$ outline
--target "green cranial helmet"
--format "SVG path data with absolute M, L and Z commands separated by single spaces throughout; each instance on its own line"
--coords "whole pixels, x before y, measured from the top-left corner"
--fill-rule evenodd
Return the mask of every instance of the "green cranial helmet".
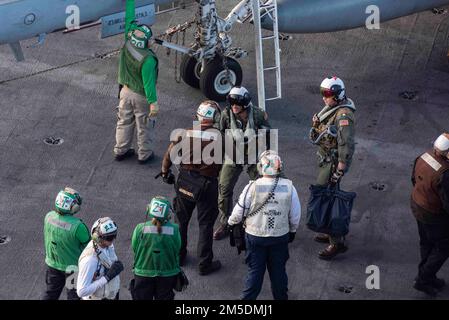
M 152 33 L 152 29 L 145 25 L 141 25 L 133 24 L 131 28 L 131 39 L 130 37 L 131 44 L 138 48 L 143 49 L 148 47 L 148 42 L 151 38 L 153 34 Z M 142 36 L 137 36 L 134 31 L 139 31 L 143 33 L 144 34 L 143 38 Z
M 82 199 L 77 191 L 69 187 L 64 188 L 66 189 L 60 191 L 57 196 L 55 202 L 55 207 L 58 212 L 64 214 L 74 214 L 78 212 L 82 203 Z
M 156 196 L 151 200 L 150 204 L 147 205 L 146 214 L 147 214 L 149 218 L 153 218 L 157 219 L 161 221 L 166 221 L 170 219 L 170 203 L 168 199 L 164 197 L 160 196 Z

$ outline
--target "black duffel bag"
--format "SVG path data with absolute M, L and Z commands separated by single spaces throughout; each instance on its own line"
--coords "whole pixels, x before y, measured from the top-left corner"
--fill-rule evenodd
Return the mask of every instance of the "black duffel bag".
M 333 187 L 329 186 L 311 185 L 309 189 L 311 193 L 308 203 L 307 210 L 307 227 L 313 231 L 330 235 L 335 237 L 344 236 L 349 232 L 349 227 L 353 202 L 356 196 L 356 192 L 347 192 L 339 189 L 339 185 Z

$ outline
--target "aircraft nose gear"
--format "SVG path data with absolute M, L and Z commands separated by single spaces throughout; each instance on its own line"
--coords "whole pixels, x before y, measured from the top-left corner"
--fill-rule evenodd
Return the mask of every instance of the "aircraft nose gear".
M 235 60 L 231 58 L 225 58 L 225 62 L 217 57 L 207 63 L 206 66 L 201 74 L 200 81 L 200 86 L 201 90 L 206 97 L 216 101 L 225 101 L 227 93 L 229 93 L 233 86 L 240 86 L 242 82 L 242 69 L 239 63 Z
M 199 61 L 194 57 L 187 55 L 183 55 L 181 62 L 180 69 L 180 74 L 183 81 L 190 86 L 194 88 L 200 88 L 200 83 L 201 69 L 202 65 L 200 61 Z
M 242 79 L 242 69 L 239 63 L 235 60 L 247 56 L 248 52 L 240 48 L 232 47 L 232 40 L 229 34 L 234 23 L 246 21 L 252 14 L 251 0 L 242 0 L 230 13 L 225 19 L 217 15 L 215 0 L 196 0 L 198 8 L 195 18 L 188 22 L 170 28 L 160 36 L 168 41 L 157 39 L 156 43 L 184 54 L 181 60 L 180 68 L 180 76 L 185 83 L 192 87 L 200 89 L 207 98 L 217 101 L 225 101 L 226 96 L 234 85 L 241 85 Z M 195 41 L 190 47 L 184 47 L 184 39 L 181 45 L 170 42 L 171 38 L 178 33 L 182 32 L 184 36 L 186 30 L 196 24 Z M 175 59 L 175 75 L 178 62 Z

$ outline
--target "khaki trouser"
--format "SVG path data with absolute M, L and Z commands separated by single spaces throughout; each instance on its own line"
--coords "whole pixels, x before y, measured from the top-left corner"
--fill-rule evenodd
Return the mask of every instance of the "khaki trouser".
M 152 129 L 154 129 L 154 120 L 149 119 L 149 105 L 145 97 L 134 92 L 125 86 L 120 93 L 120 102 L 118 107 L 116 133 L 116 144 L 114 148 L 114 153 L 117 155 L 121 155 L 125 153 L 131 148 L 133 140 L 135 127 L 137 129 L 137 149 L 138 159 L 144 161 L 152 154 L 150 147 L 150 138 Z
M 244 165 L 234 164 L 224 164 L 221 170 L 219 178 L 219 195 L 218 199 L 219 217 L 219 221 L 221 225 L 226 225 L 229 217 L 233 209 L 233 194 L 234 188 L 243 169 Z M 257 166 L 255 164 L 247 166 L 247 172 L 251 180 L 256 180 L 258 176 Z

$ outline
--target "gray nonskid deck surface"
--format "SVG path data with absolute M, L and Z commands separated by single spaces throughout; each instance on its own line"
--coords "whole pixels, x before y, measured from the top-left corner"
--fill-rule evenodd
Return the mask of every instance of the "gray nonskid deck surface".
M 357 104 L 357 147 L 350 173 L 344 177 L 343 188 L 358 192 L 348 239 L 349 251 L 330 262 L 318 260 L 317 253 L 324 246 L 313 241 L 313 233 L 304 226 L 305 214 L 295 240 L 290 246 L 290 259 L 287 263 L 290 299 L 423 299 L 427 298 L 412 288 L 419 258 L 417 227 L 409 209 L 410 173 L 415 156 L 427 148 L 441 132 L 448 129 L 449 73 L 446 57 L 448 46 L 448 16 L 426 12 L 383 24 L 381 30 L 370 31 L 363 29 L 319 35 L 294 35 L 294 40 L 282 42 L 283 100 L 268 104 L 268 111 L 273 127 L 280 128 L 280 152 L 284 160 L 287 174 L 296 184 L 304 209 L 309 194 L 308 187 L 315 180 L 315 148 L 306 141 L 311 117 L 322 105 L 317 87 L 324 76 L 336 74 L 346 81 L 348 94 Z M 94 28 L 67 35 L 52 33 L 42 47 L 25 49 L 26 62 L 16 63 L 7 46 L 0 46 L 0 233 L 11 236 L 12 242 L 0 247 L 0 299 L 39 299 L 45 285 L 44 272 L 43 217 L 52 207 L 57 192 L 67 184 L 82 192 L 84 201 L 80 217 L 90 226 L 98 217 L 109 216 L 116 220 L 120 230 L 115 249 L 127 268 L 123 275 L 121 299 L 130 299 L 126 286 L 131 278 L 132 258 L 130 238 L 135 225 L 144 220 L 145 204 L 155 195 L 175 196 L 172 187 L 153 179 L 160 169 L 160 160 L 167 147 L 171 130 L 190 126 L 196 107 L 203 98 L 200 92 L 174 80 L 173 57 L 166 57 L 164 48 L 157 49 L 160 59 L 159 100 L 161 108 L 157 131 L 153 139 L 156 160 L 146 166 L 138 165 L 136 159 L 115 163 L 113 153 L 117 99 L 117 56 L 102 58 L 97 56 L 118 49 L 122 43 L 122 35 L 98 42 L 98 29 Z M 189 232 L 189 260 L 185 269 L 191 283 L 187 291 L 177 295 L 175 299 L 237 299 L 242 289 L 246 271 L 243 255 L 238 256 L 227 240 L 214 243 L 214 255 L 224 263 L 221 271 L 205 277 L 196 274 L 196 246 L 198 227 L 195 214 Z M 241 61 L 244 71 L 244 84 L 256 96 L 253 30 L 250 26 L 235 26 L 234 43 L 249 50 L 249 57 Z M 156 34 L 171 24 L 180 23 L 194 15 L 192 11 L 181 11 L 157 17 Z M 380 267 L 380 290 L 367 290 L 365 269 L 369 264 Z M 61 146 L 47 146 L 41 141 L 49 136 L 64 138 Z M 259 299 L 272 299 L 267 275 Z M 415 100 L 405 100 L 398 95 L 406 90 L 419 92 Z M 249 179 L 243 173 L 236 188 L 236 197 Z M 377 191 L 370 187 L 372 183 L 386 184 L 386 191 Z M 351 294 L 338 291 L 341 286 L 352 287 Z M 439 294 L 442 299 L 449 299 L 449 288 Z M 448 266 L 440 271 L 440 276 L 448 278 Z M 28 40 L 23 46 L 31 44 L 36 40 Z

